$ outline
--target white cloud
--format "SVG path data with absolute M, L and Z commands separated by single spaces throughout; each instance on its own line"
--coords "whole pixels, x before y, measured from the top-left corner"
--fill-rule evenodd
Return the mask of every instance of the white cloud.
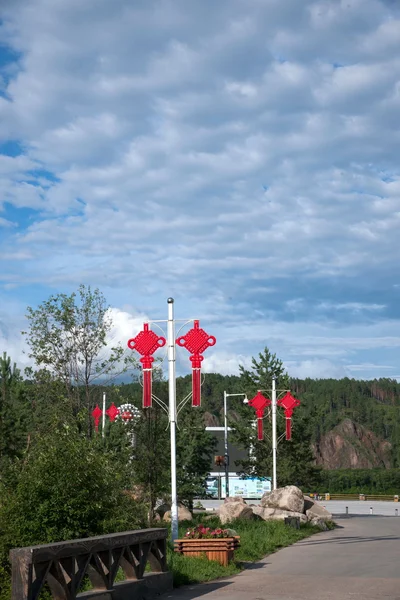
M 325 378 L 340 378 L 348 376 L 347 370 L 331 361 L 324 359 L 320 360 L 316 359 L 314 360 L 308 360 L 296 362 L 290 362 L 285 364 L 289 375 L 293 377 L 304 378 L 314 378 L 318 379 Z
M 202 317 L 218 334 L 219 346 L 207 361 L 207 369 L 235 372 L 237 357 L 249 357 L 269 344 L 299 371 L 342 372 L 346 363 L 375 364 L 377 348 L 392 348 L 399 357 L 400 317 L 394 280 L 399 280 L 397 253 L 400 206 L 398 118 L 400 62 L 397 58 L 399 10 L 395 4 L 376 0 L 316 1 L 207 0 L 117 1 L 38 0 L 34 6 L 26 0 L 18 0 L 5 6 L 0 39 L 12 52 L 3 75 L 4 97 L 0 96 L 0 138 L 18 143 L 18 150 L 0 153 L 0 189 L 2 201 L 1 281 L 7 293 L 38 297 L 37 287 L 44 291 L 69 291 L 82 281 L 102 287 L 115 308 L 133 301 L 138 314 L 164 313 L 166 296 L 175 295 L 184 314 Z M 124 310 L 115 314 L 121 331 L 134 325 Z
M 208 351 L 208 353 L 204 355 L 203 370 L 206 373 L 219 373 L 225 375 L 239 375 L 239 364 L 248 369 L 251 365 L 251 357 L 236 354 L 232 354 L 228 352 L 212 352 Z

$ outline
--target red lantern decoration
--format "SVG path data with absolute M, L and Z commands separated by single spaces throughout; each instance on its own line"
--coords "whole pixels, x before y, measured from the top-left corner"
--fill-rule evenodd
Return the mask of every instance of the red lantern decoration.
M 114 403 L 112 403 L 110 407 L 105 411 L 108 416 L 110 420 L 110 422 L 114 422 L 119 412 L 118 408 L 116 407 Z
M 134 418 L 139 418 L 140 414 L 139 410 L 132 404 L 128 403 L 120 405 L 120 406 L 118 410 L 118 417 L 122 419 L 125 423 L 131 422 Z
M 145 322 L 143 329 L 136 337 L 129 340 L 127 344 L 130 349 L 135 350 L 142 355 L 140 362 L 142 363 L 143 377 L 143 408 L 147 408 L 152 406 L 152 363 L 154 362 L 154 358 L 152 355 L 156 350 L 162 347 L 166 344 L 166 339 L 158 335 L 149 329 L 149 325 Z
M 256 412 L 257 420 L 257 428 L 258 440 L 263 440 L 263 419 L 264 413 L 266 408 L 271 405 L 271 399 L 264 397 L 260 390 L 255 397 L 249 401 L 248 405 L 254 408 Z
M 92 416 L 94 420 L 95 427 L 95 431 L 98 432 L 99 425 L 101 416 L 102 416 L 102 411 L 97 404 L 95 408 L 92 412 Z
M 300 401 L 292 396 L 290 392 L 287 392 L 282 398 L 277 401 L 277 405 L 283 407 L 284 409 L 286 421 L 286 440 L 291 440 L 291 420 L 294 408 L 300 406 Z
M 188 331 L 185 335 L 178 338 L 176 342 L 180 347 L 184 347 L 191 353 L 190 360 L 192 364 L 192 407 L 201 406 L 201 364 L 204 359 L 202 354 L 207 348 L 216 344 L 216 338 L 206 333 L 199 325 L 199 320 L 194 320 L 194 327 Z

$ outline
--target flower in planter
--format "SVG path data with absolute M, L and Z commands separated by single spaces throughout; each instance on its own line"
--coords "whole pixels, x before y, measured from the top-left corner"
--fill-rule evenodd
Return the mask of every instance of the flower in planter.
M 225 538 L 232 537 L 232 530 L 218 528 L 214 530 L 208 527 L 203 527 L 205 526 L 201 524 L 197 526 L 189 529 L 188 529 L 185 535 L 186 538 L 193 539 L 208 539 Z

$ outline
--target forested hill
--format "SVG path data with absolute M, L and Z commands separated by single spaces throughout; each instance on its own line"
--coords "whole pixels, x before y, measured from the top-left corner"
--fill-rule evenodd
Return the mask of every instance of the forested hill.
M 300 399 L 302 403 L 294 418 L 294 427 L 298 418 L 304 418 L 308 423 L 317 463 L 327 468 L 347 468 L 400 467 L 400 384 L 394 380 L 386 379 L 367 381 L 345 378 L 340 380 L 332 379 L 291 379 L 289 385 L 292 393 Z M 203 407 L 208 411 L 208 424 L 222 425 L 223 390 L 229 393 L 253 392 L 244 388 L 242 380 L 239 376 L 225 376 L 218 374 L 206 374 L 202 388 Z M 178 398 L 183 396 L 190 388 L 190 376 L 178 378 L 177 385 Z M 234 420 L 238 417 L 235 409 L 242 400 L 238 398 L 229 397 L 230 418 Z M 124 395 L 134 392 L 135 396 L 140 393 L 139 385 L 135 384 L 124 386 Z

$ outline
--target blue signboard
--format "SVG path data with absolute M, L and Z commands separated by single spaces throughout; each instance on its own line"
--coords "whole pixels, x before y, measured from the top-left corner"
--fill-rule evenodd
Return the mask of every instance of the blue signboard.
M 254 478 L 249 478 L 243 479 L 237 476 L 229 476 L 229 496 L 239 496 L 250 499 L 260 499 L 264 493 L 271 491 L 271 479 L 269 478 L 262 479 Z M 219 498 L 219 484 L 221 491 L 221 498 L 225 498 L 226 494 L 226 483 L 224 475 L 216 475 L 208 477 L 207 481 L 207 492 L 210 498 Z

